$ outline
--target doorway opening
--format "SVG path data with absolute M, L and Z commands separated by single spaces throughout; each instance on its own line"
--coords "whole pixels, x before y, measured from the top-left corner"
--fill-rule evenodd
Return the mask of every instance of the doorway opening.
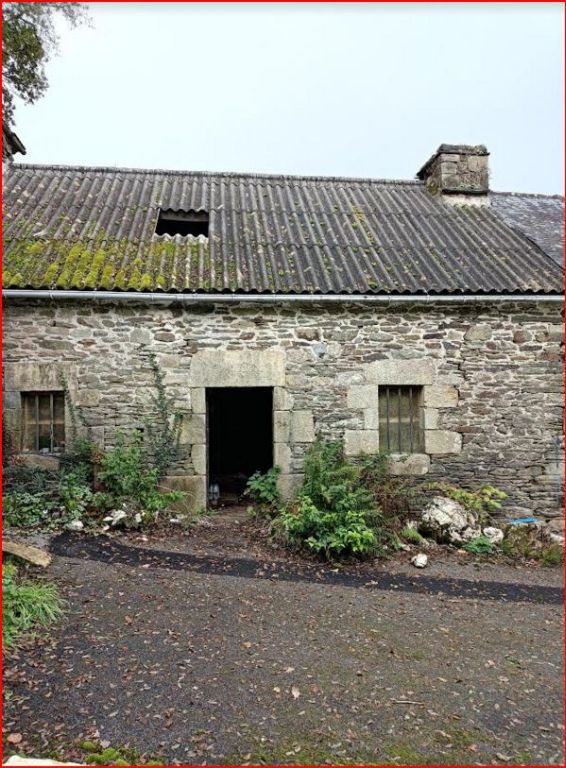
M 220 493 L 221 503 L 235 503 L 244 490 L 248 479 L 256 471 L 263 473 L 273 466 L 273 389 L 266 387 L 240 388 L 207 388 L 208 472 L 208 485 L 218 484 Z

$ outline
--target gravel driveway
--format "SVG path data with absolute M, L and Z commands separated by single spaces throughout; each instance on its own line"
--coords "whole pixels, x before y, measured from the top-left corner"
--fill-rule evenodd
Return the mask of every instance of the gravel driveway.
M 173 764 L 256 763 L 563 764 L 563 648 L 561 595 L 552 575 L 548 587 L 538 581 L 536 594 L 468 581 L 468 587 L 444 574 L 445 587 L 420 581 L 413 590 L 406 581 L 375 584 L 312 576 L 283 578 L 263 563 L 234 572 L 233 564 L 208 556 L 209 567 L 172 562 L 148 549 L 129 553 L 83 537 L 81 544 L 69 537 L 60 540 L 47 577 L 58 582 L 68 602 L 68 613 L 48 636 L 5 663 L 4 730 L 24 736 L 20 750 L 58 751 L 61 756 L 75 756 L 74 744 L 93 736 L 114 746 L 128 745 Z

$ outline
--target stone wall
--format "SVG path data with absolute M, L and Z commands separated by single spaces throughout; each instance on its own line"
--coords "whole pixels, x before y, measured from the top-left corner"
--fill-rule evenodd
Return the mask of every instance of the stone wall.
M 281 486 L 289 493 L 300 481 L 304 454 L 317 434 L 343 439 L 350 455 L 379 450 L 377 400 L 380 384 L 423 386 L 424 453 L 394 465 L 397 472 L 414 473 L 471 487 L 490 482 L 509 493 L 505 511 L 550 516 L 561 514 L 559 495 L 560 457 L 563 418 L 562 323 L 559 308 L 548 303 L 484 307 L 461 304 L 395 307 L 350 305 L 257 306 L 224 304 L 191 306 L 84 304 L 9 301 L 4 307 L 4 407 L 7 420 L 17 434 L 21 391 L 60 389 L 58 370 L 64 371 L 75 402 L 80 404 L 98 443 L 111 447 L 117 428 L 127 432 L 146 423 L 152 383 L 146 349 L 153 349 L 166 375 L 166 384 L 184 415 L 181 456 L 169 484 L 187 489 L 191 506 L 198 507 L 206 502 L 206 386 L 268 386 L 274 389 L 274 458 L 282 469 Z

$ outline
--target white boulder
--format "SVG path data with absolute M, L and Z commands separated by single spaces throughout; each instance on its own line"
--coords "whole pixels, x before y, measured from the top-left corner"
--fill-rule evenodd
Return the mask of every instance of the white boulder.
M 110 511 L 109 516 L 104 518 L 104 522 L 108 522 L 111 525 L 116 525 L 120 522 L 127 517 L 127 513 L 122 509 L 116 509 Z
M 423 512 L 419 527 L 423 532 L 434 537 L 437 541 L 458 544 L 477 537 L 481 535 L 481 529 L 475 516 L 456 501 L 442 496 L 435 496 Z
M 72 520 L 66 526 L 68 530 L 75 531 L 79 531 L 83 530 L 84 526 L 84 523 L 80 520 Z
M 504 532 L 500 528 L 487 526 L 483 530 L 483 535 L 493 544 L 498 544 L 503 540 L 504 536 Z
M 427 566 L 428 562 L 428 557 L 425 553 L 420 553 L 411 558 L 411 562 L 415 567 L 419 568 L 423 568 Z

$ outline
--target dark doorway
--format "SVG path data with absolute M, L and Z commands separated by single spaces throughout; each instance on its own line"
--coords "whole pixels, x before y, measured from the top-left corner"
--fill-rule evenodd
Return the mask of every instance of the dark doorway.
M 265 472 L 273 466 L 273 434 L 272 389 L 263 387 L 251 388 L 207 388 L 208 445 L 208 484 L 217 483 L 220 487 L 220 493 L 222 501 L 236 500 L 245 488 L 248 478 L 256 471 Z

